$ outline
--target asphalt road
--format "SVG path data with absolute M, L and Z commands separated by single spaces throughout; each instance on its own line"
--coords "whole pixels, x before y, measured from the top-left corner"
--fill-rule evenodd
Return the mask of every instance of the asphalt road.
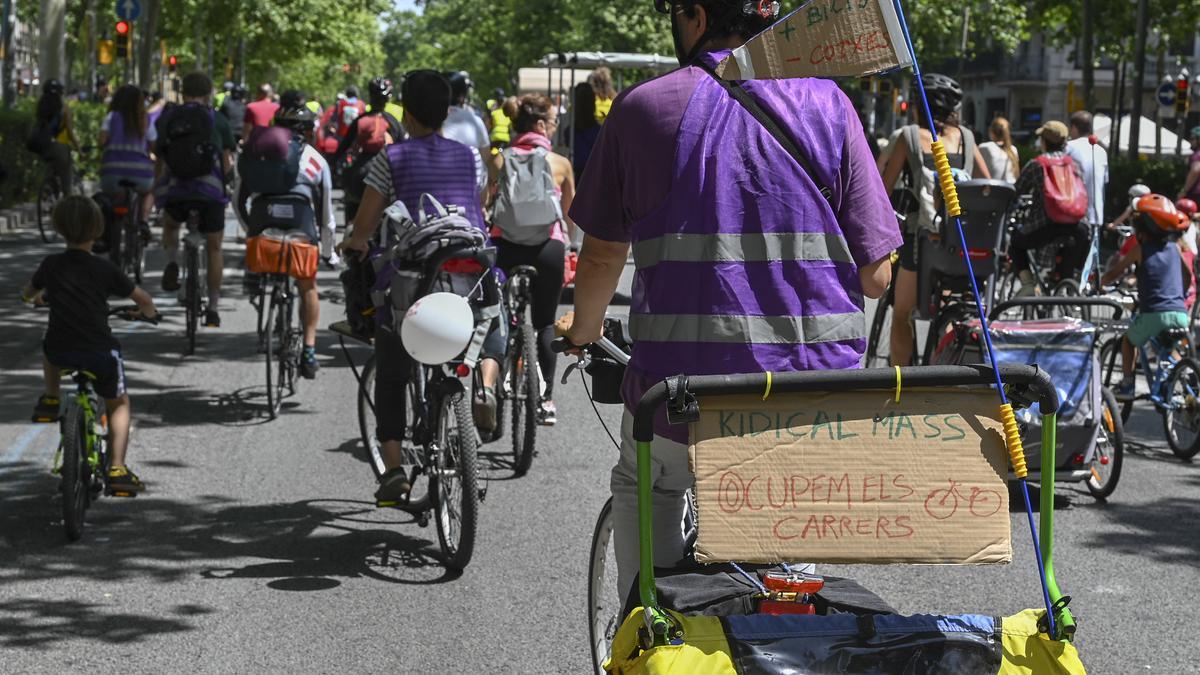
M 30 425 L 27 418 L 40 388 L 39 341 L 46 315 L 20 306 L 17 290 L 51 248 L 24 230 L 0 237 L 0 360 L 0 672 L 227 672 L 582 673 L 589 669 L 585 621 L 585 568 L 594 517 L 607 495 L 607 475 L 616 455 L 576 380 L 558 390 L 559 426 L 541 431 L 538 456 L 529 476 L 514 481 L 499 448 L 487 447 L 482 457 L 488 487 L 474 561 L 462 575 L 449 574 L 438 562 L 435 529 L 419 527 L 409 516 L 372 508 L 374 481 L 358 443 L 353 377 L 333 335 L 323 331 L 318 341 L 322 370 L 316 382 L 305 382 L 277 421 L 265 420 L 262 357 L 254 351 L 254 312 L 240 293 L 240 253 L 227 243 L 223 328 L 201 331 L 197 356 L 183 358 L 182 312 L 158 288 L 161 251 L 151 250 L 149 286 L 169 316 L 161 326 L 122 329 L 135 421 L 130 460 L 150 488 L 137 500 L 102 500 L 92 508 L 83 541 L 66 543 L 50 464 L 57 437 L 55 427 Z M 1192 633 L 1200 580 L 1200 467 L 1171 457 L 1154 411 L 1140 408 L 1134 414 L 1122 482 L 1108 504 L 1096 504 L 1082 488 L 1063 487 L 1057 515 L 1056 570 L 1079 621 L 1078 646 L 1091 673 L 1196 672 L 1200 652 Z M 973 612 L 1003 615 L 1039 605 L 1040 595 L 1023 513 L 1013 513 L 1014 564 L 1004 567 L 824 567 L 854 576 L 904 612 Z M 340 293 L 332 272 L 322 272 L 322 326 L 341 318 Z M 601 408 L 609 425 L 617 424 L 618 410 Z

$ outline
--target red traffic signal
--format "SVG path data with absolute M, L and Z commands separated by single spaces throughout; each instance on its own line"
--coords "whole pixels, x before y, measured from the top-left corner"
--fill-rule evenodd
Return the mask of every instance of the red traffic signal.
M 1176 112 L 1178 116 L 1182 116 L 1186 115 L 1188 107 L 1188 103 L 1189 85 L 1187 77 L 1182 76 L 1177 79 L 1176 86 Z
M 118 36 L 125 36 L 129 34 L 130 30 L 130 26 L 129 22 L 123 20 L 117 22 L 115 27 L 115 31 Z
M 173 71 L 177 68 L 178 62 L 177 56 L 172 54 L 168 58 L 168 65 L 171 71 Z

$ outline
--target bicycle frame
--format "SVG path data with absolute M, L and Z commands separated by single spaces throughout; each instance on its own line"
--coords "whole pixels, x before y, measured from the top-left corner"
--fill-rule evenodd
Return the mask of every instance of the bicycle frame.
M 1160 411 L 1171 406 L 1170 401 L 1164 399 L 1163 390 L 1172 371 L 1179 360 L 1174 354 L 1173 344 L 1170 349 L 1164 349 L 1158 341 L 1158 337 L 1154 337 L 1145 345 L 1139 348 L 1139 365 L 1149 386 L 1149 392 L 1146 396 Z M 1156 367 L 1151 369 L 1148 347 L 1153 350 L 1157 360 Z
M 1081 293 L 1086 294 L 1090 277 L 1094 270 L 1099 271 L 1100 244 L 1100 226 L 1097 224 L 1089 224 L 1091 245 L 1089 247 L 1089 252 L 1085 260 L 1078 279 L 1079 287 Z
M 653 482 L 651 461 L 654 419 L 658 410 L 669 401 L 667 382 L 660 382 L 649 389 L 637 404 L 633 424 L 637 461 L 637 504 L 639 539 L 639 592 L 648 631 L 656 645 L 666 644 L 679 636 L 671 618 L 658 604 L 654 572 L 652 494 Z M 1055 622 L 1059 632 L 1052 639 L 1070 639 L 1074 632 L 1075 620 L 1062 601 L 1064 597 L 1056 582 L 1053 565 L 1053 536 L 1056 430 L 1058 395 L 1046 373 L 1030 366 L 1004 365 L 999 368 L 1001 378 L 1010 386 L 1024 386 L 1038 399 L 1043 416 L 1040 505 L 1040 542 L 1050 599 L 1056 611 Z M 898 376 L 895 368 L 848 371 L 818 371 L 779 373 L 768 379 L 768 374 L 713 375 L 684 378 L 685 393 L 695 396 L 716 395 L 760 394 L 769 383 L 775 393 L 894 390 Z M 900 376 L 910 386 L 986 386 L 995 383 L 994 375 L 988 367 L 980 366 L 934 366 L 899 368 Z

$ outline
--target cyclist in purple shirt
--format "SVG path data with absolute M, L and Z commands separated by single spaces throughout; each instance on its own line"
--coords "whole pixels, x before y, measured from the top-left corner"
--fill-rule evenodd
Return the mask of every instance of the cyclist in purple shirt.
M 603 318 L 631 249 L 636 268 L 629 329 L 636 343 L 623 391 L 626 406 L 621 457 L 612 474 L 619 588 L 625 598 L 637 569 L 636 464 L 630 411 L 647 387 L 671 375 L 857 368 L 866 347 L 864 298 L 881 296 L 890 281 L 889 254 L 903 242 L 854 107 L 833 82 L 812 79 L 743 82 L 742 86 L 800 150 L 815 175 L 810 175 L 771 133 L 700 65 L 711 66 L 775 20 L 742 0 L 656 0 L 658 10 L 671 15 L 676 51 L 684 67 L 626 91 L 613 104 L 569 214 L 586 234 L 576 277 L 574 320 L 566 336 L 576 345 L 599 339 Z M 688 466 L 686 427 L 669 427 L 660 409 L 653 444 L 655 558 L 668 565 L 685 557 L 680 530 L 685 492 L 695 482 Z

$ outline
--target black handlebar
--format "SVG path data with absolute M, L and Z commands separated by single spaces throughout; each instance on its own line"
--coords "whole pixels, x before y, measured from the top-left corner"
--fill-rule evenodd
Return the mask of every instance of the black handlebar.
M 772 391 L 782 393 L 807 392 L 836 392 L 894 389 L 897 375 L 894 368 L 826 371 L 802 371 L 773 374 Z M 915 387 L 978 385 L 990 385 L 996 381 L 990 367 L 979 364 L 963 366 L 926 366 L 901 368 L 901 376 L 905 385 Z M 766 373 L 748 374 L 692 376 L 687 378 L 686 391 L 698 396 L 761 393 L 768 382 Z M 1000 366 L 1000 372 L 1005 384 L 1029 386 L 1037 397 L 1042 414 L 1056 413 L 1060 400 L 1047 373 L 1033 366 L 1009 364 Z M 636 442 L 650 442 L 653 438 L 653 423 L 656 413 L 669 397 L 666 381 L 655 384 L 645 393 L 636 406 L 633 433 Z
M 1105 307 L 1115 310 L 1114 319 L 1120 319 L 1125 310 L 1121 304 L 1110 298 L 1100 297 L 1081 297 L 1066 296 L 1062 297 L 1040 297 L 1012 298 L 995 306 L 989 315 L 989 321 L 994 321 L 1004 312 L 1010 309 L 1018 307 L 1086 307 L 1090 306 Z

